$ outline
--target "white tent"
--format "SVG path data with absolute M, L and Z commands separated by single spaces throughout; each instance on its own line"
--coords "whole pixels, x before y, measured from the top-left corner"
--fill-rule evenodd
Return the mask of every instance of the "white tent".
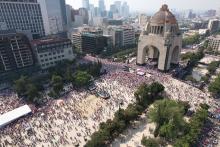
M 1 128 L 13 121 L 17 119 L 30 113 L 31 113 L 31 110 L 29 106 L 28 105 L 24 105 L 24 106 L 17 108 L 2 115 L 0 115 L 0 128 Z

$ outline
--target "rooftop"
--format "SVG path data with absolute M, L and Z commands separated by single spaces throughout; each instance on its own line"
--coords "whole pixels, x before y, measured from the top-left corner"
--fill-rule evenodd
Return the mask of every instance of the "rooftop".
M 5 2 L 15 2 L 28 3 L 37 3 L 37 0 L 0 0 L 0 3 Z
M 56 37 L 54 38 L 47 38 L 35 40 L 34 39 L 31 43 L 34 45 L 41 45 L 48 44 L 59 43 L 63 42 L 70 41 L 69 39 Z
M 164 23 L 173 24 L 177 24 L 177 22 L 175 17 L 170 11 L 168 8 L 168 5 L 164 4 L 157 13 L 156 12 L 152 18 L 151 18 L 150 22 L 156 24 L 166 24 Z

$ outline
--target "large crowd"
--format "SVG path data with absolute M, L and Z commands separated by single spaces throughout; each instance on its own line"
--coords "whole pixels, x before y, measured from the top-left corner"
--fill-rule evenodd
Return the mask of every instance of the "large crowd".
M 49 100 L 46 106 L 40 108 L 32 114 L 22 118 L 0 130 L 0 147 L 9 146 L 62 146 L 66 145 L 75 146 L 83 146 L 89 138 L 91 134 L 97 130 L 100 123 L 109 119 L 113 118 L 114 114 L 120 107 L 125 108 L 129 105 L 127 104 L 134 102 L 134 91 L 142 82 L 150 83 L 154 81 L 160 81 L 165 87 L 165 89 L 169 97 L 176 100 L 188 101 L 194 110 L 200 103 L 206 103 L 210 104 L 215 108 L 219 107 L 218 103 L 208 97 L 209 96 L 198 89 L 182 82 L 174 79 L 168 74 L 158 72 L 147 67 L 140 68 L 145 72 L 147 72 L 149 76 L 140 76 L 134 73 L 123 71 L 122 67 L 127 64 L 110 62 L 107 60 L 99 59 L 103 62 L 103 67 L 107 70 L 107 74 L 103 75 L 97 80 L 93 81 L 97 91 L 105 91 L 110 95 L 110 99 L 105 100 L 96 96 L 89 90 L 76 90 L 72 89 L 69 93 L 57 100 Z M 25 102 L 21 101 L 14 92 L 7 90 L 1 92 L 0 97 L 0 113 L 2 114 L 25 104 Z M 98 59 L 86 55 L 85 60 L 93 61 Z M 140 67 L 134 65 L 129 66 L 135 70 Z M 66 86 L 67 90 L 71 86 Z

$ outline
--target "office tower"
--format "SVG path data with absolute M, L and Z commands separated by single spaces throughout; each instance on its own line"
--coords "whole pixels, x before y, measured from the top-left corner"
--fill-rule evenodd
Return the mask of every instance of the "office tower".
M 88 11 L 90 8 L 89 0 L 82 0 L 82 7 L 87 9 Z
M 129 7 L 127 3 L 128 2 L 124 2 L 121 8 L 121 15 L 124 17 L 128 17 L 129 15 Z
M 106 9 L 104 0 L 99 0 L 99 8 L 100 12 L 104 12 Z
M 74 27 L 78 27 L 83 25 L 84 24 L 88 24 L 89 18 L 88 10 L 84 8 L 80 8 L 77 10 L 72 10 L 72 15 L 74 22 Z
M 3 30 L 9 29 L 24 30 L 29 30 L 32 34 L 33 38 L 37 38 L 41 37 L 45 35 L 45 31 L 43 21 L 40 5 L 37 1 L 38 0 L 1 0 L 0 3 L 0 29 Z
M 66 5 L 66 9 L 67 23 L 67 28 L 68 30 L 73 27 L 73 24 L 74 20 L 72 16 L 72 13 L 73 9 L 71 5 Z
M 64 29 L 66 29 L 67 23 L 66 9 L 66 0 L 60 0 L 61 13 L 64 27 Z
M 114 3 L 116 7 L 118 13 L 121 14 L 121 1 L 115 1 Z
M 30 43 L 28 39 L 24 34 L 20 33 L 18 33 L 14 30 L 9 30 L 11 31 L 0 31 L 0 73 L 3 72 L 7 71 L 14 70 L 26 67 L 31 66 L 34 64 L 33 55 Z
M 113 5 L 110 5 L 110 11 L 113 13 L 118 13 L 118 10 L 115 4 L 111 4 Z
M 216 11 L 216 15 L 219 19 L 220 17 L 220 8 L 218 8 L 218 10 Z
M 209 9 L 211 10 L 207 10 L 205 13 L 205 16 L 209 17 L 213 17 L 216 16 L 217 11 L 212 9 Z
M 55 34 L 59 33 L 60 32 L 66 31 L 67 22 L 66 11 L 65 0 L 38 0 L 39 4 L 40 3 L 42 15 L 43 17 L 44 26 L 46 35 Z
M 95 9 L 94 4 L 93 6 L 91 3 L 90 8 L 88 12 L 89 18 L 89 24 L 91 24 L 92 26 L 93 22 L 93 18 L 95 15 Z

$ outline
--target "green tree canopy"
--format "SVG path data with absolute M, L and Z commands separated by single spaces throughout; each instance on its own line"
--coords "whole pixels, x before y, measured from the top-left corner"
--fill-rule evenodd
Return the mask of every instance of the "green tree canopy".
M 208 88 L 211 93 L 213 93 L 213 95 L 218 96 L 220 95 L 220 73 L 215 80 L 211 83 L 210 84 Z
M 52 81 L 53 91 L 58 95 L 63 89 L 63 85 L 64 87 L 63 82 L 63 80 L 61 76 L 53 75 L 52 77 Z
M 188 45 L 191 45 L 199 43 L 200 39 L 200 35 L 199 34 L 195 34 L 195 35 L 188 37 L 184 38 L 183 41 L 183 45 L 184 47 Z
M 219 67 L 220 63 L 220 61 L 214 61 L 210 63 L 207 68 L 210 74 L 214 74 L 215 73 L 217 68 Z
M 22 76 L 17 80 L 16 79 L 14 87 L 15 89 L 19 96 L 20 95 L 25 95 L 26 93 L 27 87 L 27 83 L 29 83 L 29 81 L 27 77 L 26 76 Z
M 154 138 L 149 138 L 143 137 L 141 141 L 142 145 L 146 147 L 160 147 L 160 146 L 157 140 L 153 139 Z
M 77 71 L 74 76 L 74 84 L 78 87 L 80 87 L 88 85 L 91 79 L 91 75 L 84 71 Z
M 156 132 L 155 135 L 157 136 L 158 134 L 163 137 L 164 137 L 168 140 L 172 140 L 179 136 L 177 135 L 181 133 L 185 130 L 184 129 L 185 123 L 183 119 L 184 111 L 184 107 L 180 104 L 172 100 L 166 99 L 162 100 L 160 100 L 156 101 L 153 105 L 153 108 L 150 109 L 149 116 L 150 120 L 156 123 L 157 125 L 157 127 L 155 131 Z
M 189 125 L 188 125 L 189 127 L 183 136 L 182 136 L 175 141 L 174 146 L 175 147 L 191 147 L 197 146 L 196 144 L 202 132 L 202 128 L 203 128 L 205 123 L 208 118 L 208 107 L 204 105 L 205 106 L 201 106 L 201 107 L 193 116 L 190 121 Z

